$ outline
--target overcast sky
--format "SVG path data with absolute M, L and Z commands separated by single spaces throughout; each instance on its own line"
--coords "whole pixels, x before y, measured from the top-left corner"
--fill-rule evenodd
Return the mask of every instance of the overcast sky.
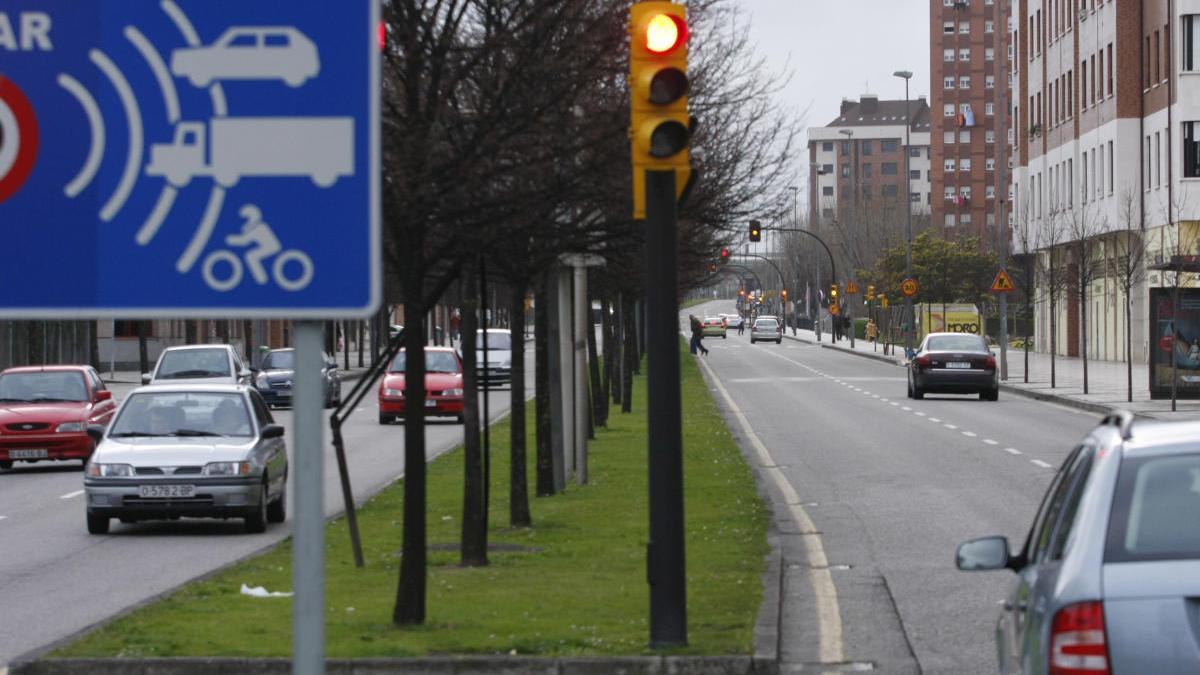
M 884 99 L 904 99 L 904 81 L 892 75 L 896 70 L 909 70 L 915 73 L 910 85 L 910 98 L 929 94 L 929 0 L 742 0 L 752 39 L 756 42 L 756 50 L 776 70 L 790 69 L 791 81 L 780 95 L 780 104 L 799 113 L 808 107 L 807 126 L 824 126 L 836 118 L 842 97 L 858 99 L 864 92 L 875 94 Z

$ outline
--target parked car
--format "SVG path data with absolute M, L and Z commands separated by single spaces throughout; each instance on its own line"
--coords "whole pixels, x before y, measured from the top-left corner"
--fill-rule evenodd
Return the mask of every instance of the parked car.
M 452 416 L 462 423 L 464 407 L 463 382 L 463 366 L 459 355 L 452 348 L 427 346 L 424 351 L 426 372 L 425 379 L 426 394 L 424 402 L 425 416 Z M 407 359 L 406 351 L 401 350 L 393 360 L 379 386 L 378 395 L 380 424 L 386 424 L 403 418 L 406 406 L 405 370 Z
M 255 370 L 254 385 L 267 404 L 272 407 L 291 407 L 295 375 L 295 357 L 294 348 L 272 350 L 266 354 L 259 366 Z M 341 404 L 341 379 L 336 360 L 326 353 L 322 353 L 323 364 L 321 373 L 325 408 L 334 407 Z
M 244 364 L 232 345 L 215 344 L 213 345 L 186 345 L 169 347 L 161 353 L 153 374 L 147 373 L 142 375 L 143 384 L 186 384 L 199 383 L 222 384 L 249 384 L 252 373 Z
M 759 316 L 754 321 L 751 327 L 751 344 L 763 340 L 773 341 L 780 345 L 783 333 L 782 325 L 776 317 L 772 316 Z
M 982 400 L 998 401 L 999 383 L 995 358 L 983 337 L 969 333 L 931 333 L 925 337 L 908 366 L 908 398 L 922 399 L 926 393 L 978 393 Z
M 108 532 L 112 517 L 125 523 L 186 517 L 243 518 L 247 532 L 263 532 L 268 524 L 285 521 L 288 460 L 283 427 L 275 423 L 266 404 L 256 390 L 249 386 L 192 384 L 140 387 L 126 398 L 107 430 L 92 426 L 88 431 L 99 444 L 85 470 L 86 518 L 88 531 L 94 535 Z
M 718 336 L 724 339 L 726 338 L 727 323 L 725 318 L 717 316 L 703 318 L 702 324 L 702 332 L 705 337 L 714 336 Z
M 512 351 L 513 347 L 511 332 L 506 329 L 487 329 L 488 341 L 486 359 L 484 354 L 483 332 L 481 328 L 477 331 L 476 344 L 476 358 L 477 370 L 482 383 L 489 383 L 507 384 L 511 381 L 512 371 Z
M 1000 673 L 1092 673 L 1182 675 L 1200 670 L 1200 631 L 1197 623 L 1200 588 L 1200 440 L 1200 422 L 1135 421 L 1129 412 L 1107 416 L 1067 457 L 1049 485 L 1021 551 L 1013 553 L 1005 536 L 990 536 L 959 545 L 956 566 L 965 571 L 1010 569 L 1017 575 L 1003 603 L 996 633 Z
M 87 431 L 89 425 L 107 425 L 116 409 L 111 392 L 105 386 L 95 369 L 85 365 L 11 367 L 0 373 L 0 470 L 11 469 L 15 461 L 32 462 L 62 460 L 88 460 L 96 446 Z
M 725 319 L 727 328 L 736 329 L 740 327 L 744 321 L 744 318 L 738 314 L 721 314 L 720 316 Z

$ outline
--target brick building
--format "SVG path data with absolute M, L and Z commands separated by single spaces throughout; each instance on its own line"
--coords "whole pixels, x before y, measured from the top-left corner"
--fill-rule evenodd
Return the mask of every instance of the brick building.
M 930 0 L 931 73 L 931 145 L 933 159 L 931 187 L 933 193 L 931 223 L 949 238 L 965 235 L 979 235 L 986 250 L 994 251 L 1001 235 L 996 228 L 1000 221 L 999 202 L 1004 198 L 1007 181 L 999 165 L 1009 154 L 1003 153 L 1002 109 L 997 95 L 1005 84 L 1004 67 L 1007 49 L 1005 20 L 1010 0 Z

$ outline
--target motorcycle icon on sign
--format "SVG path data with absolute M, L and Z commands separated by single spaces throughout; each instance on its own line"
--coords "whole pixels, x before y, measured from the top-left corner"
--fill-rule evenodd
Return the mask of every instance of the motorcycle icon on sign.
M 231 27 L 211 45 L 178 49 L 172 53 L 171 70 L 175 76 L 187 78 L 194 87 L 205 87 L 217 80 L 257 80 L 278 79 L 293 87 L 298 87 L 319 73 L 320 65 L 316 44 L 294 27 Z
M 249 268 L 251 275 L 257 284 L 266 285 L 272 276 L 279 286 L 288 291 L 300 291 L 311 283 L 314 271 L 313 262 L 307 254 L 297 249 L 284 249 L 270 225 L 263 221 L 261 210 L 253 204 L 245 204 L 238 213 L 244 220 L 241 233 L 226 236 L 225 243 L 231 247 L 245 247 L 243 254 L 246 263 L 230 249 L 217 249 L 205 258 L 202 269 L 202 276 L 209 287 L 220 292 L 230 291 L 241 283 L 245 268 Z M 264 260 L 274 257 L 269 276 Z M 288 274 L 288 268 L 298 268 L 299 274 Z M 222 275 L 221 267 L 228 268 Z

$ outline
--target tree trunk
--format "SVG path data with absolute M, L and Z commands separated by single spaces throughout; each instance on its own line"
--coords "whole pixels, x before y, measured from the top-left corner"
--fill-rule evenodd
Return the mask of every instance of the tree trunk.
M 1081 349 L 1083 384 L 1083 395 L 1089 394 L 1088 381 L 1088 356 L 1087 351 L 1088 347 L 1087 330 L 1087 280 L 1081 275 L 1080 284 L 1080 313 Z
M 140 373 L 150 373 L 150 367 L 148 353 L 147 338 L 149 325 L 149 321 L 137 321 Z
M 512 345 L 512 373 L 510 383 L 511 402 L 510 433 L 510 527 L 529 527 L 531 523 L 528 492 L 526 420 L 525 357 L 525 343 L 524 339 L 525 325 L 524 303 L 527 281 L 513 281 L 510 287 L 510 325 Z
M 585 308 L 586 318 L 586 334 L 588 358 L 588 364 L 590 375 L 590 397 L 591 411 L 588 438 L 595 439 L 594 428 L 607 426 L 607 396 L 603 389 L 595 326 L 593 321 L 590 300 Z
M 424 623 L 426 612 L 427 567 L 426 530 L 427 507 L 426 458 L 423 405 L 406 405 L 405 410 L 405 473 L 402 556 L 395 604 L 392 620 L 396 625 L 414 625 Z M 423 283 L 420 274 L 409 271 L 405 280 L 405 314 L 407 319 L 404 340 L 407 354 L 405 371 L 407 400 L 423 402 L 425 395 L 424 331 L 422 325 L 423 308 L 420 301 Z
M 603 418 L 606 426 L 609 401 L 610 401 L 616 388 L 612 384 L 616 372 L 612 334 L 614 321 L 610 310 L 611 306 L 606 296 L 601 296 L 601 336 L 602 340 L 601 351 L 603 358 L 602 383 L 603 402 L 597 404 L 597 410 L 603 407 L 604 411 Z
M 535 346 L 535 379 L 536 439 L 536 494 L 540 497 L 555 495 L 553 460 L 553 450 L 551 440 L 551 419 L 549 369 L 549 295 L 547 291 L 549 273 L 545 273 L 539 278 L 535 292 L 535 328 L 534 332 Z
M 481 442 L 480 395 L 478 384 L 477 342 L 478 316 L 478 277 L 472 262 L 464 265 L 464 282 L 462 355 L 464 375 L 464 488 L 460 561 L 463 566 L 487 566 L 487 529 L 484 486 L 484 472 Z
M 1132 402 L 1132 347 L 1131 326 L 1132 312 L 1130 294 L 1131 287 L 1126 287 L 1125 292 L 1126 343 L 1127 383 L 1127 402 Z
M 99 352 L 98 327 L 98 322 L 94 321 L 87 322 L 88 327 L 89 355 L 88 363 L 98 370 L 102 369 L 101 368 Z
M 631 298 L 625 297 L 624 302 L 625 322 L 626 328 L 624 338 L 624 357 L 625 367 L 623 371 L 622 394 L 622 413 L 632 413 L 632 406 L 633 375 L 639 371 L 638 365 L 639 357 L 637 345 L 636 327 L 634 323 L 634 312 L 635 304 Z

